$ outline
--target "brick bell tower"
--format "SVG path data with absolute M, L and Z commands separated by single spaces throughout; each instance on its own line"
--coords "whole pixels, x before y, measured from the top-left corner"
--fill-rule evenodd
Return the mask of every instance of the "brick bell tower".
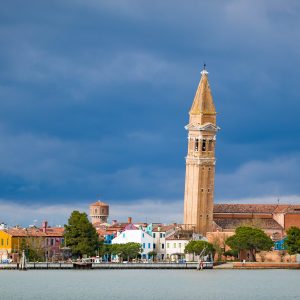
M 204 64 L 204 68 L 201 73 L 201 78 L 194 99 L 192 106 L 189 112 L 189 123 L 185 128 L 188 132 L 188 152 L 186 158 L 186 171 L 185 184 L 184 207 L 184 223 L 187 228 L 192 229 L 197 233 L 204 235 L 208 232 L 212 231 L 213 217 L 214 193 L 215 159 L 215 152 L 216 134 L 219 129 L 216 125 L 216 112 L 215 107 L 211 93 L 208 78 L 208 74 Z

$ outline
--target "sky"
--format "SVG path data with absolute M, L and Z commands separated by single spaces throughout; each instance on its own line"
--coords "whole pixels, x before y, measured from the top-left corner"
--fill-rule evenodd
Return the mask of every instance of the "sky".
M 10 224 L 39 224 L 46 218 L 52 225 L 66 223 L 70 212 L 75 209 L 87 211 L 89 204 L 99 199 L 110 204 L 110 219 L 124 220 L 131 215 L 135 221 L 161 222 L 182 222 L 185 167 L 185 157 L 187 150 L 187 133 L 184 128 L 188 121 L 188 112 L 191 106 L 204 62 L 207 66 L 212 93 L 217 111 L 217 122 L 221 130 L 217 135 L 215 195 L 215 203 L 278 203 L 300 203 L 300 100 L 300 3 L 296 0 L 183 1 L 173 0 L 158 1 L 126 0 L 103 1 L 97 0 L 7 1 L 2 0 L 0 15 L 0 221 Z

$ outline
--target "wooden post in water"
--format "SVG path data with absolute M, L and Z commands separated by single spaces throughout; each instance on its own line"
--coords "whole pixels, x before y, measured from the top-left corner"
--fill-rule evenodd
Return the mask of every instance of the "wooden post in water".
M 27 263 L 25 254 L 25 250 L 23 250 L 22 253 L 21 262 L 20 260 L 19 270 L 21 270 L 26 271 L 27 269 Z

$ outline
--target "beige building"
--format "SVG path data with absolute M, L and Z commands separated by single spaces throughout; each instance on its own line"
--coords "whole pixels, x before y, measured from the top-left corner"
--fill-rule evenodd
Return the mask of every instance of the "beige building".
M 96 201 L 96 202 L 90 205 L 90 217 L 93 225 L 101 224 L 103 223 L 107 223 L 109 214 L 109 205 L 105 203 L 100 201 Z
M 157 254 L 156 258 L 158 261 L 165 260 L 166 258 L 166 236 L 168 236 L 174 232 L 176 228 L 176 224 L 171 224 L 173 225 L 159 225 L 154 228 L 152 232 L 153 242 L 153 249 Z
M 189 124 L 185 127 L 188 132 L 188 152 L 186 158 L 186 173 L 185 184 L 184 207 L 184 224 L 195 232 L 205 235 L 207 231 L 212 231 L 213 227 L 213 214 L 214 192 L 215 160 L 215 150 L 216 134 L 219 129 L 216 125 L 216 112 L 208 80 L 208 73 L 204 67 L 199 85 L 198 86 L 190 112 Z

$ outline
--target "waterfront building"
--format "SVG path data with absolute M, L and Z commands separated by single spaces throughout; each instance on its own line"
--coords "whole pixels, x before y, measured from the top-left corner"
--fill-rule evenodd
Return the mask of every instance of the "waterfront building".
M 131 242 L 139 243 L 142 247 L 143 251 L 142 250 L 141 257 L 144 259 L 150 259 L 150 257 L 149 253 L 153 251 L 153 237 L 143 230 L 138 228 L 132 224 L 126 227 L 124 231 L 120 233 L 112 240 L 112 244 L 125 244 Z
M 90 216 L 92 224 L 96 227 L 96 226 L 101 224 L 103 223 L 107 223 L 109 215 L 109 205 L 101 201 L 96 201 L 96 202 L 91 204 L 90 207 Z
M 13 257 L 20 254 L 22 250 L 22 247 L 30 247 L 41 254 L 46 260 L 54 260 L 59 258 L 61 253 L 60 252 L 61 247 L 64 245 L 64 240 L 63 236 L 64 232 L 64 227 L 49 227 L 45 220 L 40 228 L 33 227 L 31 228 L 11 228 L 0 230 L 0 259 Z
M 214 204 L 214 231 L 229 232 L 234 232 L 235 228 L 248 225 L 258 227 L 262 229 L 275 240 L 280 239 L 284 236 L 286 231 L 292 226 L 300 227 L 300 205 L 274 204 Z
M 153 245 L 153 249 L 157 254 L 156 259 L 159 260 L 165 260 L 166 258 L 166 237 L 170 235 L 175 232 L 177 224 L 166 225 L 163 225 L 161 224 L 156 226 L 152 229 Z
M 186 169 L 184 203 L 184 224 L 186 229 L 190 229 L 197 233 L 222 240 L 233 234 L 236 228 L 243 225 L 247 225 L 256 226 L 262 229 L 276 241 L 283 238 L 287 229 L 292 226 L 296 226 L 300 227 L 300 205 L 274 204 L 214 204 L 215 149 L 216 143 L 216 134 L 219 129 L 216 124 L 216 111 L 212 96 L 208 79 L 208 72 L 204 69 L 201 73 L 201 78 L 194 99 L 192 106 L 189 112 L 189 124 L 185 127 L 188 131 L 188 149 L 186 159 Z
M 189 112 L 189 124 L 185 127 L 188 132 L 188 149 L 186 159 L 186 172 L 185 183 L 184 206 L 184 224 L 197 233 L 204 235 L 213 229 L 213 214 L 214 192 L 215 161 L 215 152 L 216 134 L 219 129 L 216 124 L 216 112 L 208 80 L 208 73 L 204 68 L 201 74 L 201 78 L 194 99 L 192 106 Z
M 184 252 L 186 246 L 192 238 L 192 234 L 180 234 L 180 232 L 174 232 L 174 233 L 166 238 L 166 259 L 170 261 L 179 261 L 177 260 L 182 259 L 186 256 Z

